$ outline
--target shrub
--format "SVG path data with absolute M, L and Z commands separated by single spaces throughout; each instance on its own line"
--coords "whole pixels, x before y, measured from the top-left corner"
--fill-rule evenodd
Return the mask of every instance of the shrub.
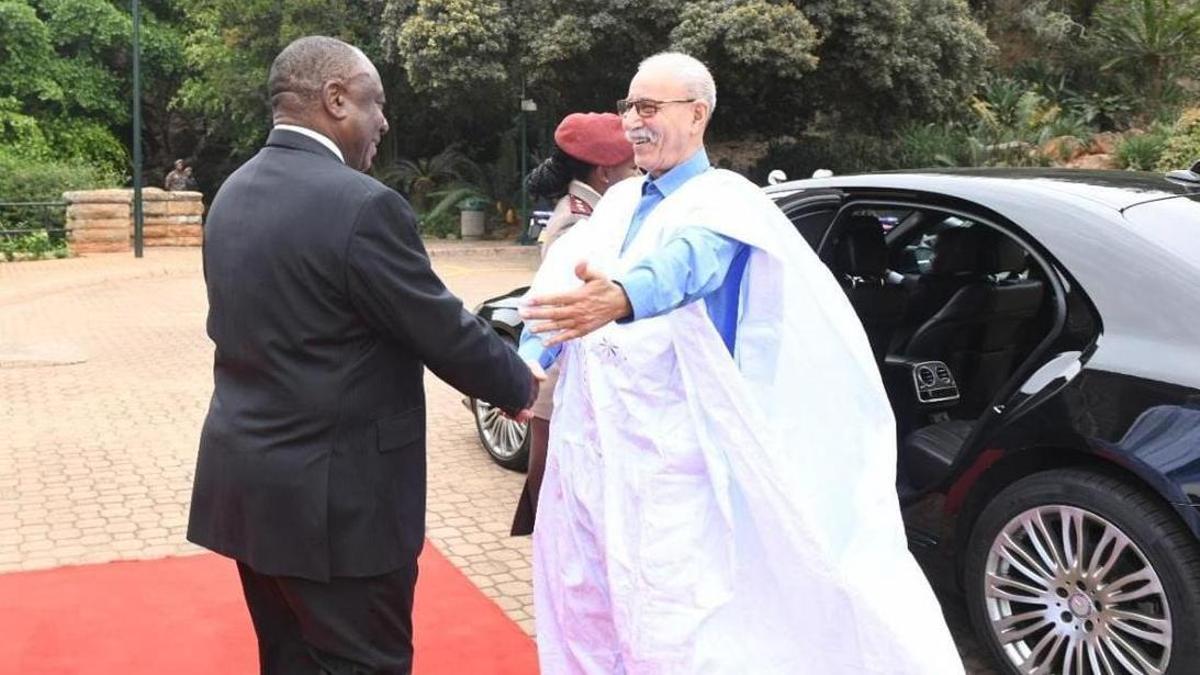
M 66 257 L 68 253 L 66 242 L 62 237 L 52 237 L 44 231 L 35 231 L 27 234 L 11 236 L 0 235 L 0 259 L 10 262 L 15 260 L 28 259 L 41 259 L 51 256 L 58 258 Z
M 1186 109 L 1171 128 L 1171 134 L 1157 164 L 1157 170 L 1164 171 L 1187 168 L 1200 160 L 1200 107 Z
M 1150 110 L 1179 93 L 1177 83 L 1179 78 L 1191 75 L 1200 63 L 1200 4 L 1175 0 L 1125 0 L 1121 2 L 1097 3 L 1096 29 L 1091 36 L 1108 60 L 1100 69 L 1127 74 L 1137 96 L 1146 101 Z
M 0 203 L 9 202 L 53 201 L 61 200 L 63 192 L 71 190 L 113 187 L 119 183 L 114 175 L 77 161 L 54 162 L 17 157 L 0 150 Z M 65 208 L 39 207 L 10 207 L 0 207 L 0 230 L 10 230 L 37 227 L 62 228 L 65 222 Z M 11 250 L 11 241 L 5 254 Z
M 75 160 L 59 161 L 45 161 L 16 156 L 0 150 L 0 201 L 28 201 L 60 199 L 63 192 L 71 190 L 115 187 L 119 185 L 119 177 L 112 173 Z
M 797 139 L 778 140 L 770 144 L 765 155 L 749 173 L 749 178 L 759 184 L 765 184 L 767 174 L 774 169 L 781 169 L 792 179 L 807 178 L 818 169 L 827 169 L 836 174 L 857 173 L 899 168 L 898 157 L 898 145 L 895 140 L 853 133 L 837 133 L 826 135 L 810 135 Z
M 1045 134 L 1052 138 L 1070 137 L 1079 140 L 1081 143 L 1092 136 L 1095 131 L 1083 115 L 1069 111 L 1059 113 L 1044 125 Z
M 95 167 L 100 180 L 116 185 L 124 181 L 125 173 L 130 165 L 130 159 L 122 143 L 106 127 L 90 121 L 74 119 L 60 119 L 44 124 L 45 134 L 57 157 L 63 157 Z
M 971 148 L 967 134 L 955 125 L 929 123 L 931 124 L 909 126 L 898 133 L 898 164 L 904 168 L 923 168 L 969 165 L 971 158 Z
M 1124 136 L 1113 150 L 1118 168 L 1141 171 L 1152 171 L 1157 167 L 1165 149 L 1169 136 L 1169 128 L 1157 127 L 1144 134 L 1130 135 Z
M 970 110 L 972 119 L 968 123 L 971 150 L 968 164 L 994 166 L 1042 166 L 1067 159 L 1075 149 L 1083 146 L 1094 131 L 1086 111 L 1064 106 L 1043 92 L 1041 87 L 1034 83 L 1009 77 L 993 77 L 971 102 Z M 1061 90 L 1047 89 L 1055 97 L 1065 96 Z M 1049 144 L 1053 139 L 1063 139 Z
M 419 225 L 421 234 L 428 237 L 447 238 L 458 234 L 460 221 L 458 211 L 443 210 L 436 213 L 428 213 L 420 217 Z

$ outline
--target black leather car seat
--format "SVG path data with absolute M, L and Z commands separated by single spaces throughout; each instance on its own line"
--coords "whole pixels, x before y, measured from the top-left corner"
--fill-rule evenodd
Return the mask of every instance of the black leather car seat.
M 912 488 L 920 489 L 930 487 L 945 477 L 950 467 L 961 451 L 964 444 L 974 427 L 972 422 L 964 420 L 947 420 L 941 423 L 928 425 L 909 434 L 902 444 L 900 472 L 903 482 Z
M 1041 307 L 1045 295 L 1043 281 L 1016 276 L 1027 268 L 1027 255 L 1020 243 L 994 229 L 976 225 L 956 233 L 949 259 L 940 262 L 945 267 L 962 271 L 970 278 L 954 292 L 941 308 L 915 328 L 899 352 L 910 357 L 937 359 L 947 363 L 958 382 L 961 398 L 956 417 L 977 417 L 1018 364 L 1016 357 L 1022 350 L 1023 336 Z M 937 256 L 945 255 L 939 246 Z M 975 267 L 968 275 L 966 267 Z
M 895 331 L 906 313 L 908 294 L 902 286 L 887 284 L 888 250 L 881 224 L 876 217 L 868 215 L 854 215 L 847 221 L 834 246 L 834 271 L 848 298 L 862 322 L 877 362 L 882 362 Z
M 908 313 L 897 336 L 897 347 L 906 344 L 916 330 L 943 307 L 957 291 L 969 284 L 985 279 L 985 273 L 980 270 L 979 259 L 980 237 L 975 228 L 955 227 L 940 232 L 935 242 L 929 271 L 916 279 L 908 307 Z

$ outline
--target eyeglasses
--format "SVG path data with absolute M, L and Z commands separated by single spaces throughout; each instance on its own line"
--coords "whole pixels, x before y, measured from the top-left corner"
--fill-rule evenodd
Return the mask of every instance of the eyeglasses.
M 650 99 L 643 99 L 635 100 L 621 99 L 616 102 L 617 113 L 622 116 L 631 109 L 635 109 L 638 115 L 643 118 L 649 118 L 654 116 L 658 113 L 661 106 L 673 103 L 689 103 L 694 102 L 698 99 L 693 98 L 689 99 L 679 99 L 662 101 Z

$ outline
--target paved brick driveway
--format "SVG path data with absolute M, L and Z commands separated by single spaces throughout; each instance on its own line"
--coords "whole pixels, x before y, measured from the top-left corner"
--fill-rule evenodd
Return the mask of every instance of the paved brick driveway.
M 211 390 L 211 344 L 204 333 L 205 301 L 198 250 L 151 249 L 141 261 L 127 254 L 19 264 L 0 264 L 0 572 L 116 560 L 151 558 L 200 552 L 183 540 L 198 434 Z M 506 536 L 513 505 L 523 477 L 491 464 L 477 444 L 474 426 L 457 393 L 431 375 L 427 377 L 429 436 L 429 537 L 440 550 L 531 634 L 533 629 L 528 539 Z M 434 244 L 434 264 L 443 278 L 469 305 L 527 281 L 536 263 L 534 250 Z M 950 619 L 973 675 L 987 674 L 957 612 Z

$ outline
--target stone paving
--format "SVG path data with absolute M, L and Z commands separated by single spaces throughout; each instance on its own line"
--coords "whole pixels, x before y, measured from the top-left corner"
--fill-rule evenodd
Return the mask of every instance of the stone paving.
M 183 540 L 199 430 L 211 392 L 211 345 L 204 331 L 206 301 L 197 249 L 153 249 L 140 261 L 125 253 L 55 261 L 0 264 L 0 573 L 77 564 L 192 554 L 202 551 Z M 473 422 L 458 393 L 428 374 L 429 469 L 428 534 L 431 542 L 529 633 L 533 633 L 529 538 L 508 537 L 511 513 L 524 476 L 495 466 L 478 445 Z M 528 281 L 537 260 L 534 249 L 486 244 L 463 245 L 431 243 L 435 269 L 468 306 Z M 960 610 L 949 610 L 950 621 L 972 675 L 989 675 Z

